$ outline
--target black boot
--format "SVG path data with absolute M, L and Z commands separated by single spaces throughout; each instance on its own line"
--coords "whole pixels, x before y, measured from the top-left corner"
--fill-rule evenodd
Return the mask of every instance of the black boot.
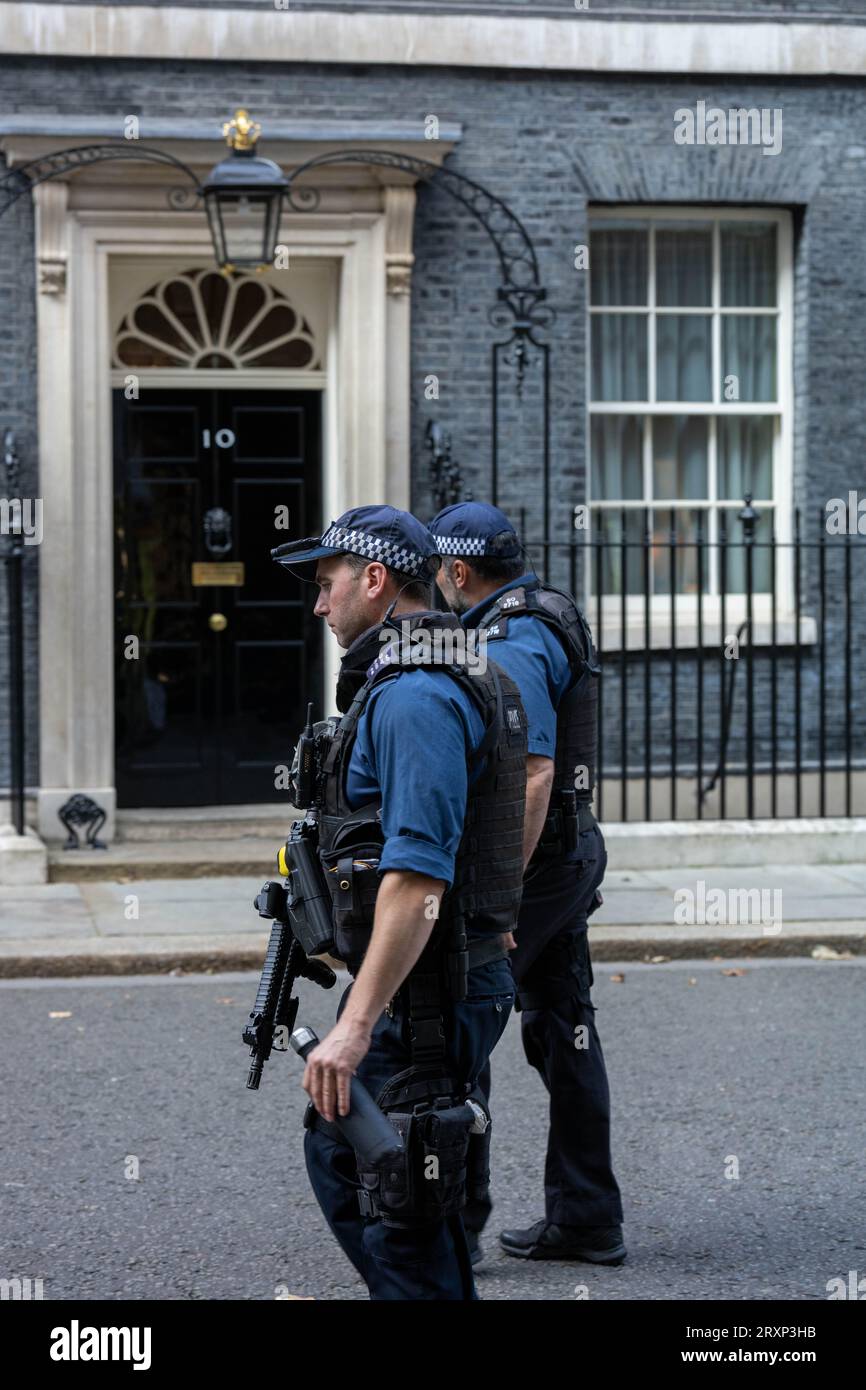
M 576 1261 L 612 1266 L 620 1265 L 626 1257 L 626 1249 L 623 1242 L 621 1226 L 595 1227 L 568 1227 L 555 1225 L 541 1219 L 528 1229 L 515 1229 L 503 1231 L 500 1235 L 501 1246 L 508 1254 L 526 1259 Z

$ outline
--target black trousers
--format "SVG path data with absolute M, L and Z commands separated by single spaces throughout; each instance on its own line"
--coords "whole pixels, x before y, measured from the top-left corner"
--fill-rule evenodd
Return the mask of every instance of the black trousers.
M 601 831 L 596 827 L 580 835 L 581 862 L 552 861 L 526 879 L 517 932 L 518 946 L 511 956 L 521 1014 L 522 1041 L 528 1062 L 537 1070 L 549 1094 L 549 1128 L 545 1167 L 545 1214 L 548 1222 L 568 1226 L 609 1226 L 622 1222 L 621 1196 L 611 1165 L 609 1086 L 591 998 L 592 973 L 587 934 L 587 915 L 605 871 L 607 857 Z M 482 1138 L 473 1139 L 469 1162 L 474 1174 L 470 1201 L 463 1215 L 466 1228 L 478 1232 L 483 1228 L 491 1209 Z M 478 1090 L 489 1100 L 490 1066 L 480 1076 Z
M 473 1300 L 476 1296 L 463 1223 L 458 1215 L 404 1231 L 361 1215 L 358 1201 L 359 1181 L 354 1151 L 347 1143 L 313 1127 L 305 1134 L 305 1155 L 308 1174 L 317 1199 L 334 1236 L 368 1286 L 371 1300 Z M 501 959 L 470 971 L 467 999 L 447 1006 L 444 1018 L 447 1043 L 446 1070 L 460 1085 L 474 1086 L 505 1027 L 513 1001 L 513 979 L 507 962 Z M 357 1069 L 357 1075 L 377 1100 L 387 1085 L 412 1066 L 405 1004 L 398 998 L 391 1014 L 383 1013 L 373 1029 L 371 1048 Z M 351 992 L 351 984 L 341 997 L 338 1019 Z

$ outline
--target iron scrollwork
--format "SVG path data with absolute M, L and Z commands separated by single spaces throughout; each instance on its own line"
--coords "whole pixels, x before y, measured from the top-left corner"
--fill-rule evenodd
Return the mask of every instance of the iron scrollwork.
M 437 512 L 462 500 L 472 501 L 472 493 L 467 491 L 463 497 L 463 482 L 459 465 L 452 458 L 452 448 L 451 435 L 438 421 L 430 420 L 427 425 L 425 436 L 425 442 L 430 454 L 429 468 L 431 487 L 435 508 Z
M 83 847 L 76 826 L 86 826 L 86 846 L 91 849 L 108 849 L 107 845 L 96 837 L 106 820 L 106 812 L 91 798 L 82 793 L 72 795 L 58 811 L 58 816 L 69 834 L 63 850 L 78 850 Z
M 191 183 L 193 188 L 175 187 L 168 190 L 167 197 L 170 206 L 177 209 L 190 206 L 201 196 L 201 187 L 192 169 L 173 155 L 153 147 L 139 145 L 132 141 L 114 144 L 92 144 L 50 153 L 23 164 L 0 177 L 0 217 L 19 198 L 27 194 L 36 186 L 48 180 L 103 161 L 120 160 L 162 163 L 177 168 Z
M 492 326 L 508 333 L 507 339 L 491 344 L 492 392 L 490 498 L 495 504 L 498 490 L 499 425 L 498 388 L 500 360 L 513 370 L 516 396 L 521 400 L 527 370 L 540 361 L 543 416 L 541 435 L 543 515 L 544 535 L 550 534 L 550 346 L 538 333 L 552 326 L 556 313 L 546 301 L 546 291 L 540 282 L 538 262 L 534 245 L 524 225 L 506 203 L 481 185 L 450 168 L 409 154 L 367 149 L 344 149 L 313 157 L 289 173 L 288 202 L 297 212 L 315 209 L 319 200 L 317 191 L 297 187 L 297 181 L 312 170 L 332 164 L 361 164 L 398 170 L 433 187 L 442 187 L 480 223 L 493 243 L 502 276 L 496 302 L 488 316 Z
M 297 211 L 310 211 L 318 205 L 319 195 L 315 189 L 296 187 L 297 180 L 309 171 L 330 164 L 357 163 L 400 170 L 432 185 L 443 188 L 466 208 L 484 228 L 492 241 L 499 261 L 502 283 L 498 290 L 498 303 L 491 308 L 488 318 L 494 327 L 511 330 L 512 338 L 507 345 L 512 354 L 504 359 L 516 367 L 517 393 L 521 394 L 525 372 L 533 360 L 527 344 L 533 342 L 540 346 L 533 336 L 534 330 L 551 327 L 555 319 L 555 311 L 545 301 L 547 292 L 540 284 L 537 257 L 533 243 L 524 225 L 506 203 L 481 185 L 454 170 L 411 155 L 387 151 L 352 149 L 332 152 L 311 158 L 289 174 L 288 202 Z

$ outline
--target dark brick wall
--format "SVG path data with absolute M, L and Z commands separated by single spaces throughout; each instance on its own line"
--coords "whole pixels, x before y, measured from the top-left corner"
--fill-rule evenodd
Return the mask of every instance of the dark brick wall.
M 428 114 L 463 123 L 464 136 L 452 166 L 506 199 L 532 235 L 556 324 L 545 336 L 551 345 L 552 523 L 557 539 L 570 535 L 572 504 L 583 499 L 586 427 L 585 274 L 573 269 L 573 247 L 587 240 L 587 204 L 593 201 L 733 203 L 789 207 L 796 213 L 796 387 L 795 488 L 810 525 L 826 498 L 866 487 L 865 438 L 859 372 L 866 353 L 866 265 L 861 234 L 866 206 L 866 88 L 854 81 L 641 78 L 633 79 L 495 71 L 270 65 L 17 60 L 0 64 L 0 103 L 6 112 L 190 115 L 220 117 L 241 97 L 258 118 L 387 118 L 423 121 Z M 490 351 L 497 334 L 488 321 L 498 282 L 497 259 L 482 227 L 442 190 L 424 188 L 419 197 L 413 301 L 413 504 L 423 516 L 431 511 L 423 433 L 430 417 L 449 426 L 466 482 L 478 497 L 488 494 L 490 474 Z M 2 225 L 0 269 L 3 303 L 0 397 L 4 419 L 17 422 L 25 455 L 32 458 L 35 424 L 32 263 L 27 209 Z M 504 364 L 499 447 L 500 502 L 509 510 L 525 507 L 531 534 L 541 527 L 540 356 L 535 353 L 519 409 L 509 382 L 513 369 Z M 681 147 L 673 144 L 673 112 L 702 98 L 714 105 L 782 107 L 784 148 L 777 158 L 750 148 Z M 841 653 L 837 641 L 828 655 L 831 684 L 839 689 Z M 424 378 L 431 372 L 440 378 L 440 401 L 424 400 Z M 28 669 L 35 674 L 35 613 L 30 612 Z M 856 651 L 863 649 L 863 617 L 855 611 Z M 807 594 L 814 599 L 815 565 L 805 567 Z M 613 671 L 608 711 L 617 706 Z

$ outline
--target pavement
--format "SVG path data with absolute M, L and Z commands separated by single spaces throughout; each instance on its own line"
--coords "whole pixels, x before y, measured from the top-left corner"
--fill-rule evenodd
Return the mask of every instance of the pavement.
M 253 910 L 252 901 L 272 865 L 255 877 L 241 875 L 81 880 L 32 886 L 0 887 L 0 977 L 207 972 L 259 969 L 264 955 L 269 926 Z M 851 864 L 612 870 L 603 883 L 604 904 L 591 919 L 590 939 L 594 961 L 636 960 L 659 964 L 672 959 L 806 956 L 831 960 L 866 954 L 866 864 Z
M 541 1081 L 526 1063 L 516 1016 L 493 1054 L 493 1211 L 476 1284 L 483 1300 L 569 1300 L 599 1340 L 591 1304 L 600 1300 L 827 1300 L 835 1281 L 866 1276 L 862 1110 L 865 957 L 837 962 L 792 959 L 599 964 L 593 994 L 611 1087 L 613 1165 L 623 1196 L 628 1261 L 619 1269 L 561 1262 L 534 1264 L 508 1257 L 497 1246 L 499 1230 L 529 1224 L 542 1215 L 547 1099 Z M 257 1092 L 245 1088 L 249 1056 L 240 1034 L 259 981 L 257 970 L 244 975 L 0 980 L 2 1173 L 0 1277 L 43 1278 L 45 1300 L 186 1300 L 366 1300 L 366 1290 L 336 1245 L 313 1198 L 303 1162 L 301 1065 L 292 1052 L 272 1056 Z M 334 1019 L 338 995 L 302 980 L 299 1019 L 323 1036 Z M 761 1322 L 808 1326 L 810 1313 L 777 1317 L 777 1308 Z

